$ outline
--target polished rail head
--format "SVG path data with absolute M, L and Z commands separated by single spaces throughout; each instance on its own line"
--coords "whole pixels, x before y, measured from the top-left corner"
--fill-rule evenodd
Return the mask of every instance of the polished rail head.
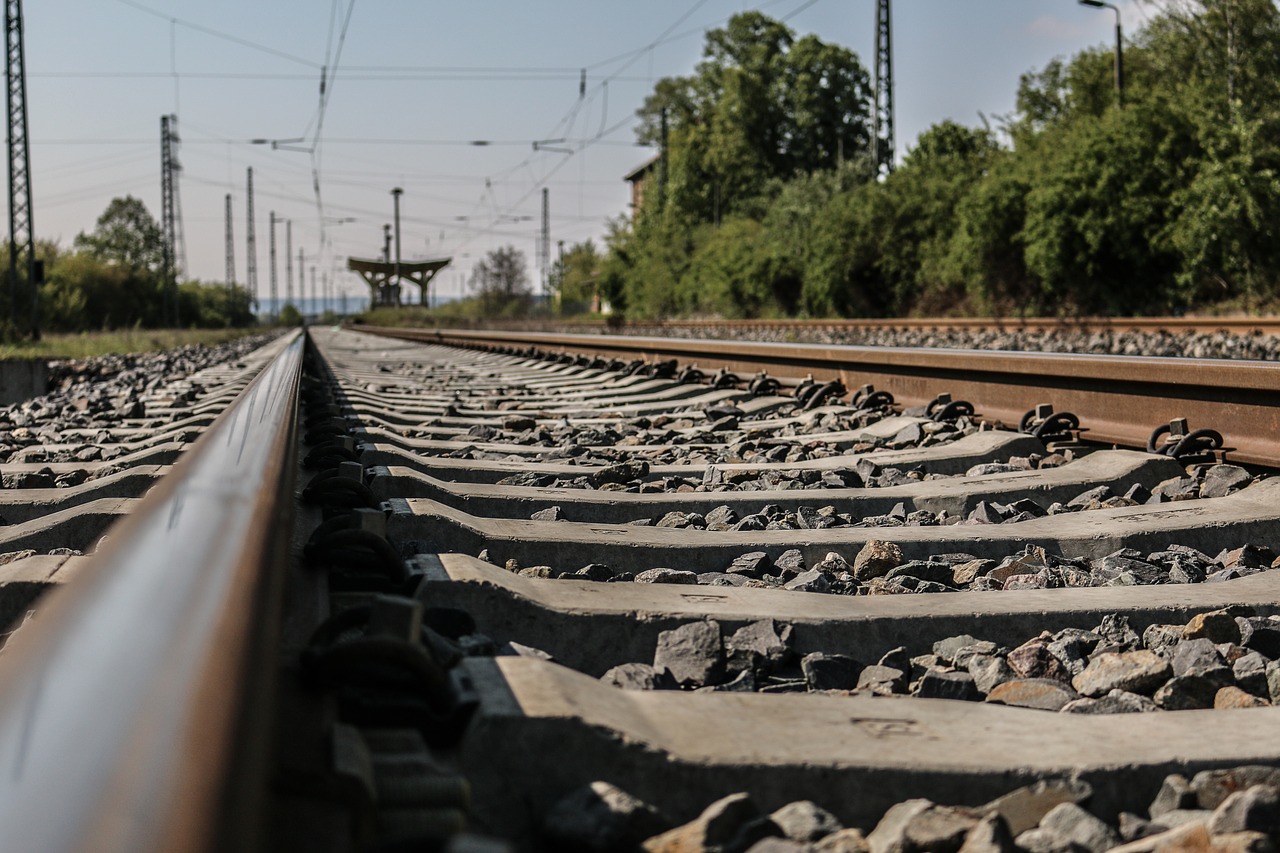
M 0 660 L 0 842 L 6 851 L 176 851 L 236 849 L 246 820 L 236 801 L 244 767 L 236 747 L 253 738 L 258 697 L 246 695 L 256 667 L 274 666 L 274 652 L 260 644 L 267 629 L 259 618 L 278 603 L 280 523 L 291 513 L 292 457 L 303 349 L 303 336 L 296 332 L 278 342 L 279 354 L 106 541 L 85 571 L 41 607 L 38 617 L 17 634 Z

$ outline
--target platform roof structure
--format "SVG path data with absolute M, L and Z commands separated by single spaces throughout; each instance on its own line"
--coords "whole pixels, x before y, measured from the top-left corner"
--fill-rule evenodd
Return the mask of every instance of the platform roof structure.
M 371 290 L 372 303 L 373 307 L 396 306 L 401 304 L 401 288 L 404 281 L 418 286 L 422 294 L 426 293 L 430 281 L 441 270 L 451 263 L 451 257 L 418 261 L 402 261 L 398 263 L 391 261 L 348 258 L 347 268 L 359 274 Z

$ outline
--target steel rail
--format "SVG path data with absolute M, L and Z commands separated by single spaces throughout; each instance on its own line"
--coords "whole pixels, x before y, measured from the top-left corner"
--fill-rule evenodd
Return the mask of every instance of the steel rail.
M 1185 416 L 1192 429 L 1211 427 L 1223 433 L 1235 461 L 1275 467 L 1280 463 L 1280 364 L 1274 362 L 919 348 L 899 348 L 599 335 L 381 328 L 361 326 L 361 330 L 390 337 L 463 346 L 498 347 L 538 347 L 546 350 L 629 359 L 679 359 L 709 371 L 723 367 L 746 378 L 762 370 L 779 377 L 839 378 L 851 389 L 867 384 L 890 391 L 901 405 L 921 405 L 943 391 L 972 402 L 985 418 L 1017 426 L 1023 414 L 1042 402 L 1078 415 L 1090 441 L 1144 449 L 1154 428 Z
M 630 321 L 615 325 L 604 322 L 586 322 L 504 321 L 487 323 L 474 329 L 478 331 L 557 331 L 567 333 L 630 334 L 642 333 L 658 335 L 671 331 L 687 331 L 709 333 L 719 331 L 828 332 L 886 330 L 959 330 L 998 331 L 1127 332 L 1212 333 L 1216 332 L 1280 334 L 1280 317 L 1084 317 L 1078 318 L 961 317 L 957 318 L 809 319 L 677 320 L 655 321 Z
M 100 548 L 89 567 L 41 606 L 37 617 L 15 634 L 0 660 L 0 845 L 5 851 L 187 851 L 251 849 L 259 818 L 266 751 L 260 749 L 272 709 L 260 692 L 275 674 L 274 627 L 288 538 L 280 534 L 292 511 L 295 429 L 304 340 L 300 332 L 279 342 L 280 352 Z

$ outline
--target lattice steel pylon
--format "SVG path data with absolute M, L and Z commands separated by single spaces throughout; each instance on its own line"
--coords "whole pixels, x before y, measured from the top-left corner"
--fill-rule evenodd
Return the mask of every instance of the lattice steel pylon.
M 22 7 L 21 0 L 5 0 L 7 109 L 8 124 L 9 196 L 9 262 L 7 287 L 9 294 L 9 320 L 15 331 L 25 328 L 33 339 L 39 339 L 39 314 L 38 285 L 42 276 L 35 254 L 27 122 L 28 118 Z
M 549 273 L 550 263 L 550 223 L 549 188 L 543 187 L 541 197 L 541 225 L 538 244 L 538 260 L 540 273 L 541 295 L 544 299 L 548 296 Z
M 877 0 L 874 116 L 875 120 L 874 147 L 874 156 L 877 169 L 886 174 L 893 172 L 895 151 L 892 63 L 891 17 L 890 0 Z
M 180 321 L 177 304 L 175 247 L 176 239 L 174 186 L 177 164 L 174 149 L 176 142 L 175 126 L 176 117 L 164 114 L 161 118 L 161 168 L 162 174 L 161 203 L 162 255 L 162 277 L 164 319 L 170 326 L 177 327 Z
M 258 306 L 256 247 L 254 217 L 253 168 L 248 166 L 247 175 L 246 257 L 246 285 L 252 304 L 252 310 L 256 313 Z
M 225 197 L 225 266 L 227 309 L 227 322 L 229 326 L 234 315 L 235 293 L 235 268 L 234 255 L 232 195 L 228 192 Z

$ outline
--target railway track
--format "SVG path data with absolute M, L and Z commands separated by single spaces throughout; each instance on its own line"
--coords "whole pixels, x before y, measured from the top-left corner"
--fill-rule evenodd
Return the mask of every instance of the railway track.
M 7 563 L 0 606 L 19 621 L 39 588 L 56 585 L 0 654 L 0 753 L 7 765 L 0 819 L 6 849 L 611 850 L 1105 850 L 1129 841 L 1136 849 L 1262 849 L 1279 835 L 1280 591 L 1275 433 L 1274 367 L 1185 361 L 1109 360 L 856 350 L 524 335 L 430 334 L 421 341 L 312 329 L 154 394 L 141 421 L 92 446 L 119 471 L 101 475 L 35 457 L 87 451 L 70 429 L 0 466 L 0 477 L 43 473 L 40 487 L 0 506 Z

